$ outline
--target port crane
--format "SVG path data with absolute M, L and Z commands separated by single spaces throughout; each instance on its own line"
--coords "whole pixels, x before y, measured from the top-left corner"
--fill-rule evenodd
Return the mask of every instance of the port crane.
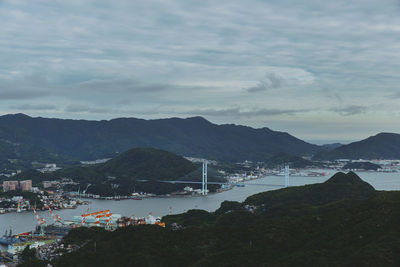
M 58 223 L 63 225 L 64 224 L 60 216 L 55 214 L 54 214 L 53 210 L 49 207 L 49 210 L 51 217 L 55 224 L 57 224 Z
M 82 193 L 85 194 L 86 194 L 87 189 L 91 186 L 90 182 Z
M 17 211 L 18 213 L 22 211 L 21 208 L 21 204 L 22 200 L 19 200 L 18 202 Z
M 110 217 L 112 214 L 109 209 L 105 210 L 96 212 L 83 214 L 81 215 L 82 219 L 82 224 L 83 226 L 86 222 L 86 218 L 90 216 L 95 216 L 96 221 L 95 224 L 99 224 L 100 223 L 99 219 L 103 217 L 109 217 L 111 220 L 111 217 Z
M 46 225 L 46 220 L 43 218 L 39 218 L 39 216 L 37 212 L 36 211 L 35 207 L 33 207 L 33 209 L 38 225 L 40 228 L 40 234 L 38 235 L 42 236 L 46 235 L 44 233 L 44 228 Z

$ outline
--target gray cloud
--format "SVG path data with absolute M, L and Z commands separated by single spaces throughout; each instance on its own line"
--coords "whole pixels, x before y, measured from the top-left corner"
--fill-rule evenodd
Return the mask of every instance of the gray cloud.
M 20 105 L 10 106 L 11 109 L 19 110 L 34 111 L 48 111 L 57 110 L 57 107 L 53 105 L 47 104 L 22 104 Z
M 86 105 L 78 104 L 74 104 L 66 107 L 64 111 L 70 113 L 86 113 L 105 114 L 114 114 L 116 111 L 113 109 L 105 107 L 94 107 Z
M 267 73 L 265 76 L 265 78 L 259 82 L 256 86 L 248 88 L 246 90 L 251 93 L 263 91 L 266 91 L 270 89 L 276 89 L 280 88 L 285 84 L 285 80 L 281 77 L 275 73 Z
M 141 92 L 150 93 L 168 90 L 173 86 L 165 84 L 155 84 L 139 82 L 139 81 L 131 79 L 112 79 L 110 80 L 93 80 L 87 81 L 77 84 L 72 87 L 81 90 L 85 90 L 93 92 L 117 93 L 118 92 Z
M 353 105 L 343 107 L 330 109 L 332 110 L 330 111 L 336 112 L 343 116 L 348 116 L 361 114 L 365 113 L 368 109 L 369 108 L 365 106 Z
M 395 99 L 400 98 L 400 92 L 397 92 L 389 96 L 389 98 L 397 98 Z
M 17 100 L 22 100 L 39 98 L 43 97 L 47 95 L 47 92 L 43 91 L 31 90 L 27 91 L 21 90 L 18 90 L 14 91 L 6 91 L 0 92 L 0 101 Z
M 207 116 L 230 117 L 248 117 L 269 116 L 290 115 L 294 115 L 300 113 L 307 112 L 307 110 L 303 110 L 281 109 L 269 109 L 261 108 L 259 109 L 255 108 L 248 110 L 244 110 L 238 107 L 232 107 L 234 108 L 220 109 L 208 109 L 196 110 L 186 111 L 182 114 L 197 115 Z
M 343 98 L 341 94 L 332 90 L 328 88 L 321 88 L 321 89 L 326 96 L 331 100 L 333 100 L 337 103 L 342 104 L 343 102 Z

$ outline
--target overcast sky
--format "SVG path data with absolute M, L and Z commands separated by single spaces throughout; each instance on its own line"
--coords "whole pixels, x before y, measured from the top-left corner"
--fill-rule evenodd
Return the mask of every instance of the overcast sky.
M 346 142 L 363 138 L 383 131 L 400 133 L 400 0 L 394 0 L 319 0 L 298 1 L 276 0 L 265 1 L 245 0 L 194 1 L 186 0 L 34 0 L 0 0 L 0 114 L 21 112 L 33 116 L 81 119 L 107 119 L 122 117 L 156 118 L 202 116 L 215 123 L 233 123 L 284 131 L 306 140 L 318 143 L 333 141 Z

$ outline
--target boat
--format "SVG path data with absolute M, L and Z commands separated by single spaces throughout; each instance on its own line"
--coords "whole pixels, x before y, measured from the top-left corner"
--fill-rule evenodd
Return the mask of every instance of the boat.
M 5 233 L 1 238 L 0 236 L 0 244 L 3 245 L 7 246 L 12 245 L 16 243 L 19 243 L 25 241 L 24 238 L 19 237 L 15 236 L 12 235 L 12 230 L 10 229 L 9 233 L 7 233 L 7 229 Z
M 42 230 L 40 226 L 36 226 L 36 228 L 34 234 L 36 236 L 40 236 L 43 230 L 43 234 L 46 236 L 53 236 L 59 238 L 61 238 L 67 235 L 72 228 L 71 226 L 50 224 L 52 225 L 48 225 L 41 227 L 44 229 Z

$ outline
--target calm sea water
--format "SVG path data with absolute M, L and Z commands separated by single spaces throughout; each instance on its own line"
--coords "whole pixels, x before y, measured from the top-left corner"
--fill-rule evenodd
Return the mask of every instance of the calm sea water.
M 209 211 L 213 211 L 217 209 L 223 201 L 227 200 L 238 201 L 243 201 L 249 196 L 260 192 L 274 190 L 284 186 L 284 177 L 268 176 L 263 178 L 247 182 L 245 187 L 236 187 L 231 190 L 216 194 L 211 194 L 207 196 L 189 197 L 154 198 L 139 200 L 123 200 L 119 201 L 101 200 L 91 200 L 91 205 L 82 205 L 75 209 L 61 210 L 55 212 L 66 220 L 70 219 L 74 216 L 84 214 L 89 207 L 92 212 L 106 209 L 110 209 L 112 213 L 116 213 L 126 216 L 147 216 L 150 211 L 155 216 L 163 216 L 170 213 L 170 206 L 172 214 L 182 213 L 190 209 L 203 209 Z M 33 212 L 14 213 L 0 215 L 0 236 L 12 226 L 13 232 L 18 233 L 30 231 L 34 229 L 36 225 L 36 221 Z M 365 181 L 371 184 L 376 190 L 400 190 L 400 173 L 385 173 L 359 172 L 358 175 Z M 328 169 L 326 177 L 298 177 L 294 176 L 290 177 L 290 185 L 294 186 L 324 182 L 336 172 Z M 53 223 L 48 211 L 38 212 L 40 217 L 44 217 L 49 223 Z M 268 184 L 263 186 L 258 184 Z

